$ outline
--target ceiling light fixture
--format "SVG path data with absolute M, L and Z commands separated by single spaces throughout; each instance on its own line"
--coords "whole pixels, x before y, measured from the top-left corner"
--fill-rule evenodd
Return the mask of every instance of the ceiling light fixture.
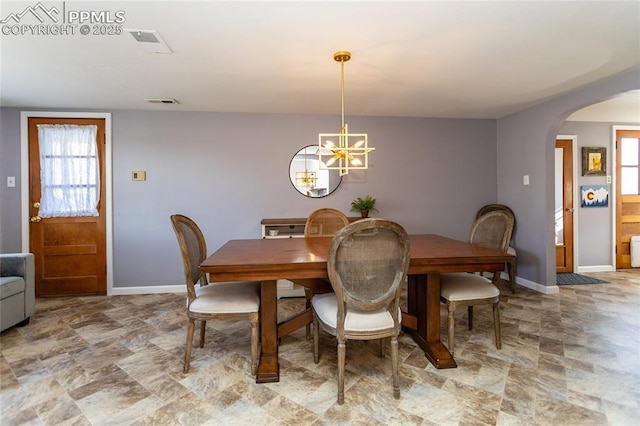
M 304 187 L 312 189 L 316 187 L 317 181 L 316 172 L 309 172 L 307 168 L 307 147 L 305 147 L 303 152 L 304 158 L 304 165 L 305 169 L 304 172 L 296 172 L 295 182 L 297 187 Z
M 341 121 L 341 127 L 339 133 L 319 133 L 318 155 L 320 162 L 320 168 L 331 170 L 339 170 L 341 176 L 348 174 L 350 169 L 368 169 L 368 153 L 376 148 L 368 148 L 367 134 L 349 134 L 348 130 L 348 126 L 345 122 L 344 113 L 344 63 L 350 60 L 352 54 L 347 51 L 334 52 L 334 60 L 341 63 L 341 104 L 342 108 Z M 326 162 L 321 161 L 323 156 L 330 157 Z M 350 146 L 350 140 L 354 139 L 357 141 Z

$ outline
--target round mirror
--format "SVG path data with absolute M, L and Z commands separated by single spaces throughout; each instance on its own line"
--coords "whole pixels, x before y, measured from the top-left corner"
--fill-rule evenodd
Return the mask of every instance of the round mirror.
M 342 179 L 338 170 L 329 170 L 321 169 L 317 153 L 318 147 L 311 145 L 303 148 L 294 155 L 290 163 L 290 180 L 296 190 L 307 197 L 316 198 L 327 196 L 337 189 Z

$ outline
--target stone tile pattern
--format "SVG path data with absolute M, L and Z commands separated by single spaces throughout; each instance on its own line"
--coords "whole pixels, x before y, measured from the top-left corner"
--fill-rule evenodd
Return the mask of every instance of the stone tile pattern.
M 258 385 L 250 374 L 248 322 L 208 321 L 205 347 L 193 349 L 190 374 L 182 374 L 186 326 L 183 294 L 163 294 L 103 297 L 77 297 L 37 299 L 37 311 L 28 327 L 9 329 L 0 335 L 0 423 L 4 425 L 297 425 L 626 425 L 637 424 L 640 415 L 640 272 L 590 273 L 611 283 L 561 287 L 558 295 L 543 295 L 520 287 L 512 295 L 505 282 L 501 282 L 502 350 L 494 348 L 491 308 L 477 307 L 474 331 L 466 329 L 466 310 L 456 313 L 456 369 L 435 370 L 409 336 L 400 334 L 401 399 L 392 398 L 390 357 L 379 358 L 377 342 L 348 342 L 345 405 L 337 405 L 336 340 L 325 333 L 321 337 L 321 361 L 314 365 L 311 340 L 305 340 L 303 328 L 280 341 L 281 382 Z M 280 299 L 279 316 L 284 317 L 302 308 L 303 299 Z M 445 314 L 442 310 L 443 339 L 446 344 Z

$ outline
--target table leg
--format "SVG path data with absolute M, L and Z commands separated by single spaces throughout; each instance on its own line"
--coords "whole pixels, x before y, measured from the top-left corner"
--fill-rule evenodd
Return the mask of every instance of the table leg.
M 261 341 L 261 350 L 256 381 L 258 383 L 262 383 L 279 382 L 279 376 L 278 347 L 277 322 L 277 286 L 275 280 L 261 282 L 261 314 L 260 319 Z
M 457 367 L 452 355 L 440 339 L 440 274 L 434 272 L 427 275 L 410 275 L 408 285 L 408 310 L 411 315 L 415 315 L 417 320 L 417 330 L 408 330 L 416 342 L 424 351 L 425 355 L 436 368 L 453 368 Z

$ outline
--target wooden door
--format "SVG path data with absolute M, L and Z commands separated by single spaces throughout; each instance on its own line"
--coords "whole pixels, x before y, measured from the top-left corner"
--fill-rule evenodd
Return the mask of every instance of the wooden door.
M 105 120 L 93 118 L 47 118 L 33 117 L 28 119 L 29 159 L 29 204 L 30 224 L 29 235 L 30 251 L 35 255 L 36 277 L 35 281 L 36 297 L 48 296 L 94 294 L 106 294 L 106 245 L 105 172 L 104 168 L 105 154 Z M 97 125 L 97 150 L 100 180 L 99 201 L 97 207 L 99 216 L 39 218 L 38 213 L 41 190 L 38 124 Z
M 626 269 L 631 268 L 630 246 L 630 237 L 640 235 L 640 130 L 616 130 L 616 137 L 616 228 L 616 269 Z
M 556 149 L 561 151 L 561 167 L 557 167 L 561 172 L 561 176 L 557 176 L 558 181 L 556 187 L 561 189 L 561 201 L 555 211 L 556 227 L 556 273 L 573 272 L 573 217 L 574 211 L 573 188 L 573 140 L 557 140 L 555 145 Z

